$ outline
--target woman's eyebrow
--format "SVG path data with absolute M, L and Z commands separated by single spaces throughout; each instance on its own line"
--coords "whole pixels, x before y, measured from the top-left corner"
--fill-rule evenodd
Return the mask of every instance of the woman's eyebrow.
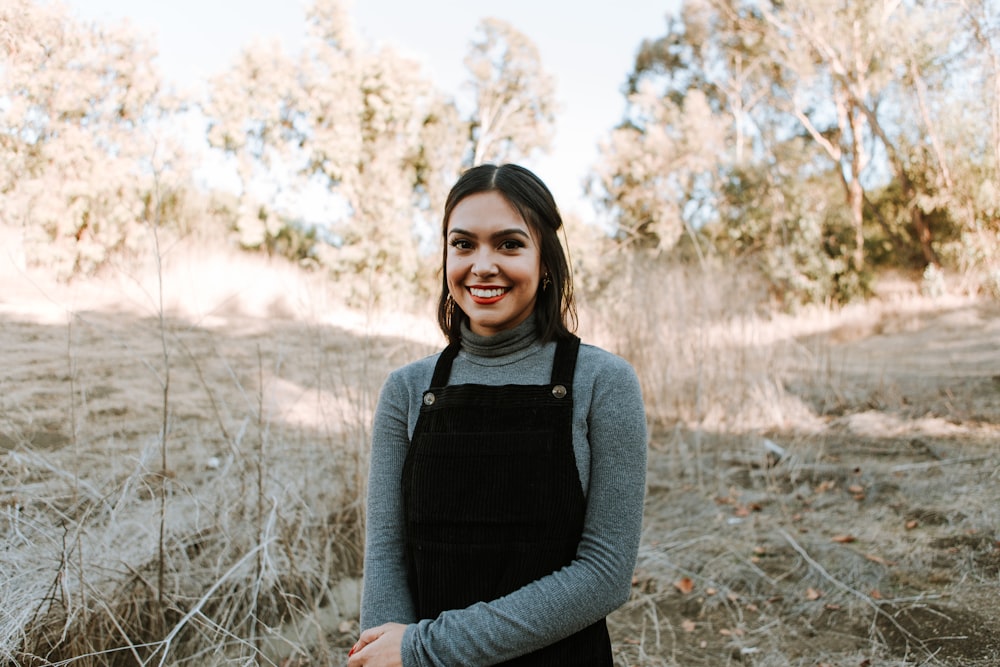
M 497 231 L 489 235 L 493 239 L 513 235 L 520 235 L 530 239 L 530 236 L 526 230 L 519 228 L 510 228 Z M 473 238 L 477 238 L 476 234 L 460 228 L 455 228 L 449 231 L 449 236 L 454 235 L 458 235 L 467 236 Z

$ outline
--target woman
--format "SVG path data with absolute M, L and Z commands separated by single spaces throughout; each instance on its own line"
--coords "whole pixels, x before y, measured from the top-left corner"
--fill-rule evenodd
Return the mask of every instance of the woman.
M 605 617 L 628 599 L 640 535 L 645 482 L 646 428 L 641 392 L 634 370 L 621 358 L 579 341 L 568 326 L 576 321 L 570 272 L 557 232 L 563 222 L 549 189 L 528 169 L 510 164 L 477 166 L 464 173 L 449 193 L 444 214 L 443 284 L 437 319 L 450 344 L 444 351 L 392 372 L 383 387 L 375 414 L 369 483 L 360 638 L 352 650 L 348 666 L 612 665 Z

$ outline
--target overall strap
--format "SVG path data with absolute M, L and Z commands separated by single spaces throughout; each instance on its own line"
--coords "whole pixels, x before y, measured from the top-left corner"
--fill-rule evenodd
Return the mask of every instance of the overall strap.
M 552 370 L 551 379 L 551 384 L 560 384 L 568 387 L 572 385 L 579 347 L 581 343 L 580 338 L 574 335 L 567 339 L 562 339 L 558 341 Z
M 441 353 L 435 367 L 430 387 L 442 387 L 447 385 L 449 380 L 452 363 L 458 354 L 461 344 L 457 341 L 448 345 Z

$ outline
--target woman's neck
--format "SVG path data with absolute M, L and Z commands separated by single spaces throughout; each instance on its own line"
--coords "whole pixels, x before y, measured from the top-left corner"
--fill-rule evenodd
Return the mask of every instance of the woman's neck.
M 501 357 L 525 349 L 538 340 L 534 313 L 526 319 L 512 329 L 505 330 L 492 335 L 485 336 L 474 333 L 468 326 L 467 322 L 463 322 L 461 326 L 461 345 L 463 350 L 470 354 L 482 357 Z

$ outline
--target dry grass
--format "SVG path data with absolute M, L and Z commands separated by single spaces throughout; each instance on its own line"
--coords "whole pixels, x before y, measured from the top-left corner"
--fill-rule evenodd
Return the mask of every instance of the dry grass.
M 811 309 L 792 316 L 759 313 L 744 277 L 732 273 L 650 269 L 624 280 L 600 321 L 609 323 L 606 343 L 634 361 L 642 380 L 653 430 L 645 529 L 633 600 L 611 618 L 621 665 L 1000 665 L 1000 629 L 992 603 L 1000 589 L 1000 494 L 1000 460 L 995 447 L 1000 434 L 1000 306 L 957 297 L 927 299 L 915 294 L 842 309 Z
M 118 271 L 93 282 L 62 287 L 6 266 L 0 272 L 6 289 L 0 297 L 0 522 L 0 664 L 262 664 L 303 665 L 341 663 L 357 631 L 363 494 L 370 418 L 379 385 L 388 370 L 440 347 L 428 303 L 363 311 L 345 309 L 334 285 L 277 262 L 236 255 L 203 255 L 180 247 L 166 250 L 161 271 Z M 584 299 L 580 333 L 630 359 L 641 374 L 652 430 L 646 524 L 632 600 L 611 618 L 618 665 L 839 665 L 1000 664 L 1000 632 L 992 612 L 1000 584 L 998 469 L 1000 334 L 996 304 L 906 296 L 860 307 L 777 316 L 762 310 L 758 290 L 737 272 L 704 273 L 632 267 L 603 299 Z M 780 461 L 764 447 L 767 441 L 781 448 Z

